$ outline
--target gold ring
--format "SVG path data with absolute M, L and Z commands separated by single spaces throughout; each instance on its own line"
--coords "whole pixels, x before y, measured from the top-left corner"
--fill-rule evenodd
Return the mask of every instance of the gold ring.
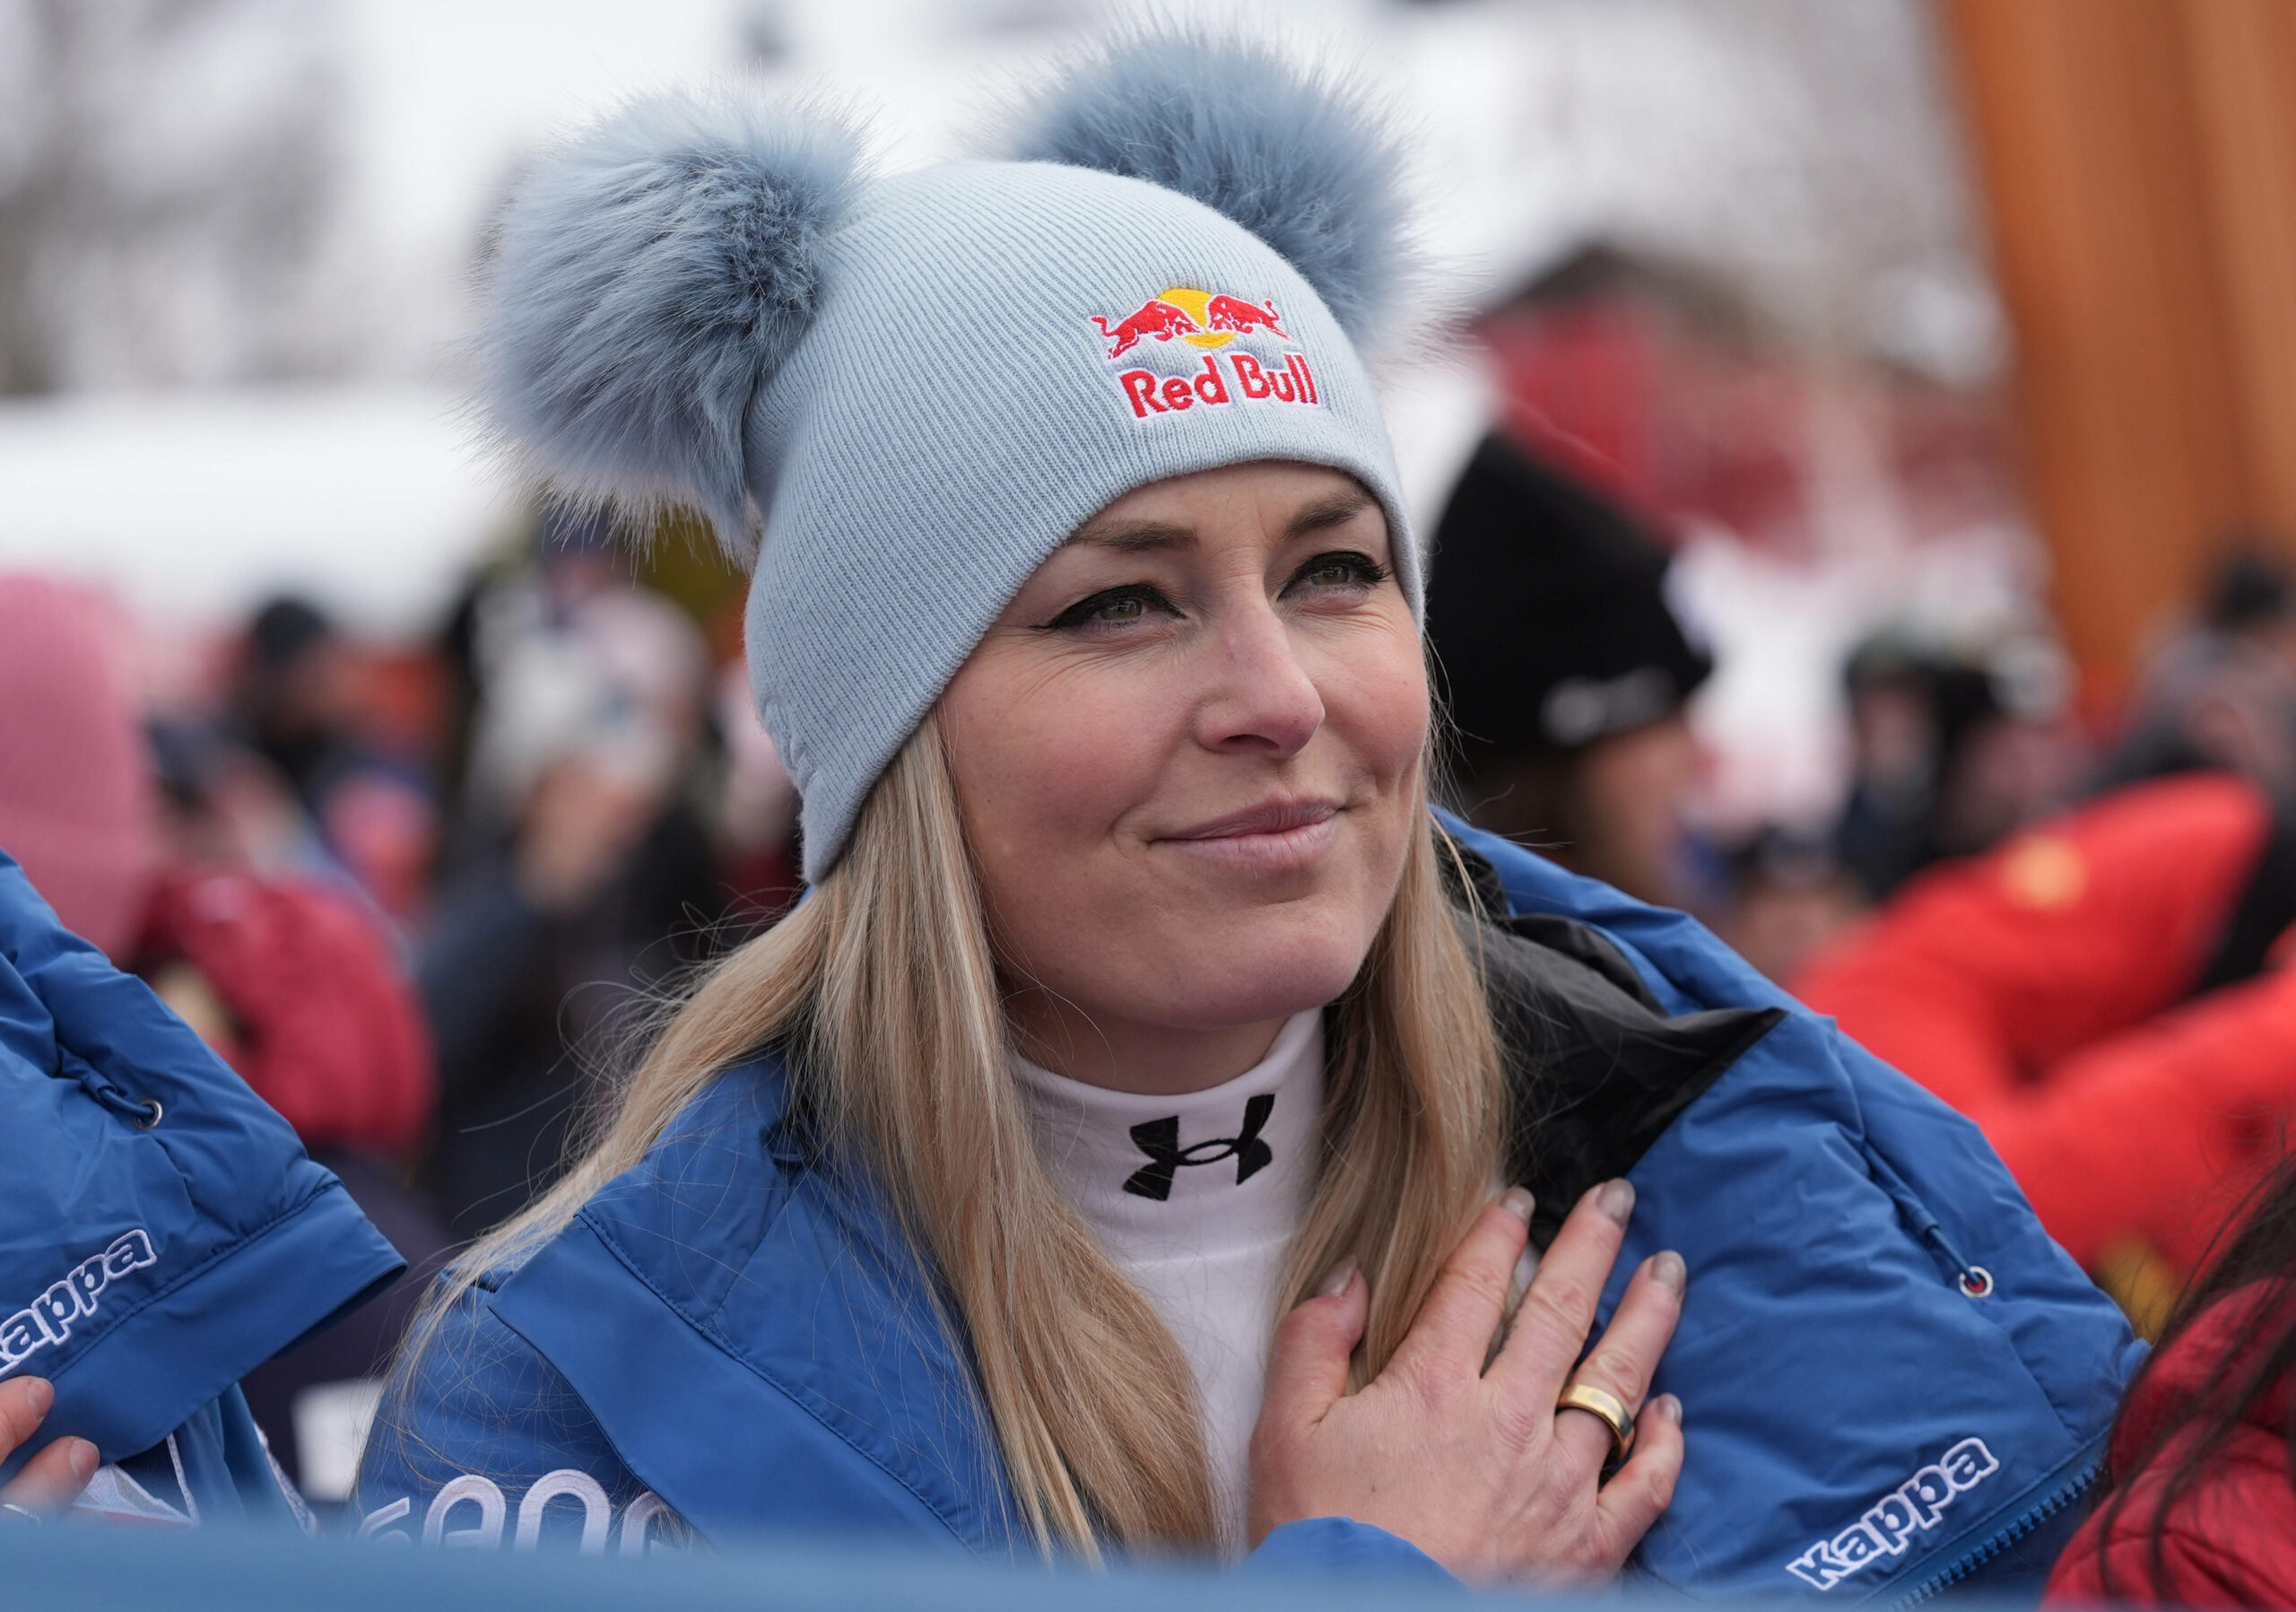
M 1557 1402 L 1557 1412 L 1576 1409 L 1594 1416 L 1606 1426 L 1613 1440 L 1613 1463 L 1624 1459 L 1636 1435 L 1633 1420 L 1625 1405 L 1610 1392 L 1584 1383 L 1574 1383 L 1566 1388 Z

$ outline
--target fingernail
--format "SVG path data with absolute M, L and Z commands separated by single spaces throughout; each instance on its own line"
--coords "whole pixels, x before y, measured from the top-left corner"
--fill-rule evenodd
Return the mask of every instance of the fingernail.
M 94 1475 L 99 1464 L 99 1450 L 93 1443 L 83 1439 L 68 1440 L 66 1460 L 74 1478 L 83 1483 Z
M 1503 1209 L 1526 1226 L 1530 1222 L 1535 1206 L 1534 1195 L 1525 1188 L 1518 1186 L 1510 1188 L 1500 1197 L 1499 1203 Z
M 29 1408 L 35 1416 L 44 1417 L 52 1407 L 54 1400 L 54 1390 L 51 1383 L 46 1380 L 34 1377 L 24 1379 L 27 1388 L 26 1398 Z
M 1316 1296 L 1321 1298 L 1337 1297 L 1345 1293 L 1352 1284 L 1358 1270 L 1357 1261 L 1352 1254 L 1343 1258 L 1331 1270 L 1318 1287 Z
M 1680 1254 L 1670 1250 L 1653 1255 L 1648 1262 L 1648 1268 L 1652 1278 L 1677 1297 L 1683 1296 L 1686 1285 L 1686 1264 Z
M 1629 1221 L 1635 1200 L 1635 1190 L 1630 1182 L 1622 1179 L 1616 1179 L 1603 1184 L 1597 1190 L 1597 1206 L 1601 1212 L 1622 1226 Z
M 1657 1402 L 1657 1412 L 1668 1422 L 1679 1425 L 1683 1418 L 1683 1407 L 1678 1398 L 1671 1394 L 1660 1396 Z

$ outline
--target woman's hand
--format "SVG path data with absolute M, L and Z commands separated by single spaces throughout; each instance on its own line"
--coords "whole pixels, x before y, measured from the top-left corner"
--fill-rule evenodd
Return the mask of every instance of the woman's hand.
M 83 1438 L 67 1437 L 55 1440 L 31 1458 L 0 1494 L 0 1524 L 59 1514 L 77 1498 L 100 1465 L 97 1446 Z M 54 1389 L 46 1380 L 28 1377 L 0 1381 L 0 1462 L 4 1462 L 31 1439 L 54 1403 Z
M 1527 1235 L 1530 1194 L 1515 1188 L 1483 1214 L 1448 1260 L 1409 1334 L 1378 1377 L 1353 1396 L 1344 1392 L 1348 1361 L 1368 1316 L 1368 1285 L 1350 1263 L 1285 1319 L 1277 1330 L 1265 1400 L 1251 1442 L 1251 1538 L 1291 1521 L 1335 1515 L 1378 1526 L 1410 1541 L 1467 1582 L 1598 1580 L 1613 1574 L 1669 1502 L 1683 1459 L 1679 1403 L 1667 1395 L 1639 1410 L 1632 1454 L 1605 1485 L 1598 1480 L 1614 1449 L 1609 1426 L 1591 1412 L 1557 1409 L 1557 1399 L 1572 1381 L 1605 1390 L 1634 1412 L 1679 1318 L 1685 1268 L 1671 1251 L 1651 1257 L 1630 1283 L 1610 1326 L 1583 1366 L 1576 1366 L 1633 1206 L 1632 1187 L 1615 1180 L 1588 1192 L 1548 1248 L 1498 1355 L 1483 1369 Z

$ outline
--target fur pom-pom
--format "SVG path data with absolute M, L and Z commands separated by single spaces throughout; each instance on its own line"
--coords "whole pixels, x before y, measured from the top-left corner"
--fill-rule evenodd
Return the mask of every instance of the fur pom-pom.
M 744 464 L 747 413 L 758 388 L 802 337 L 820 298 L 820 242 L 841 215 L 856 187 L 860 141 L 856 130 L 824 117 L 678 95 L 633 104 L 567 144 L 521 184 L 500 222 L 483 336 L 491 425 L 566 497 L 640 508 L 683 502 L 707 512 L 728 553 L 745 564 L 755 553 Z
M 1205 203 L 1257 236 L 1286 259 L 1311 283 L 1352 339 L 1372 335 L 1408 267 L 1402 154 L 1379 116 L 1343 86 L 1304 71 L 1266 46 L 1201 33 L 1140 38 L 1113 48 L 1071 74 L 1022 126 L 1014 153 L 1019 158 L 1091 168 L 1152 182 Z

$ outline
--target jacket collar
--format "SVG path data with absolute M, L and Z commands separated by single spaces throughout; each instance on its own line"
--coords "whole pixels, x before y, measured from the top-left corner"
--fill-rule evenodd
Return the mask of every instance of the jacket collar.
M 1532 1240 L 1543 1250 L 1580 1195 L 1602 1181 L 1626 1175 L 1668 1126 L 1786 1015 L 1779 1006 L 1669 1013 L 1626 952 L 1606 933 L 1567 912 L 1530 909 L 1515 900 L 1498 867 L 1474 843 L 1484 836 L 1443 815 L 1448 852 L 1442 865 L 1469 944 L 1482 963 L 1509 1075 L 1514 1128 L 1509 1156 L 1509 1177 L 1535 1195 Z M 1570 887 L 1601 888 L 1574 878 Z
M 1533 1241 L 1544 1249 L 1579 1197 L 1600 1181 L 1628 1174 L 1674 1120 L 1786 1015 L 1782 1008 L 1730 1008 L 1668 1015 L 1623 954 L 1601 932 L 1571 918 L 1527 913 L 1471 926 L 1469 940 L 1479 948 L 1509 1076 L 1513 1125 L 1509 1160 L 1509 1176 L 1535 1194 Z
M 783 1062 L 769 1054 L 721 1076 L 639 1165 L 599 1189 L 570 1227 L 500 1285 L 493 1309 L 569 1380 L 636 1477 L 709 1537 L 752 1532 L 765 1517 L 832 1529 L 863 1504 L 926 1513 L 972 1551 L 1004 1555 L 1018 1535 L 1000 1460 L 943 1294 L 874 1190 L 822 1165 L 789 1121 Z M 839 1443 L 864 1460 L 824 1459 Z

